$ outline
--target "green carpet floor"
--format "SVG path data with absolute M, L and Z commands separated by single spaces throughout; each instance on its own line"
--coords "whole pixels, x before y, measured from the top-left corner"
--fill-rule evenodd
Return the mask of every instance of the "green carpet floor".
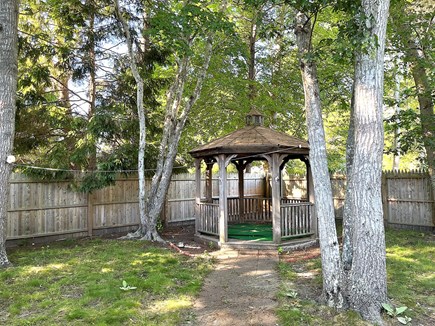
M 245 223 L 243 224 L 228 224 L 228 237 L 231 239 L 247 240 L 268 241 L 273 241 L 272 230 L 272 224 L 251 224 Z

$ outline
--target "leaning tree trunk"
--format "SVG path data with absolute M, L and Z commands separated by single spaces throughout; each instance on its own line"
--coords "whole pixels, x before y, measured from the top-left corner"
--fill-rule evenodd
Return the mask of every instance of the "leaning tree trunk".
M 145 114 L 143 108 L 143 90 L 144 82 L 139 73 L 135 60 L 135 55 L 133 49 L 133 43 L 128 24 L 120 12 L 119 1 L 115 0 L 115 13 L 122 26 L 126 39 L 129 52 L 130 64 L 137 86 L 137 104 L 140 128 L 139 156 L 138 160 L 139 180 L 139 205 L 141 226 L 136 232 L 127 237 L 139 237 L 143 240 L 163 241 L 157 231 L 157 222 L 162 210 L 165 198 L 169 185 L 181 135 L 191 109 L 199 97 L 209 65 L 212 52 L 212 45 L 211 38 L 207 37 L 203 64 L 199 71 L 195 88 L 186 101 L 183 96 L 192 58 L 187 54 L 180 60 L 176 77 L 167 94 L 166 109 L 166 114 L 161 143 L 159 149 L 159 153 L 156 170 L 151 183 L 151 188 L 146 199 L 145 192 L 144 158 L 145 150 Z M 191 46 L 194 38 L 189 36 Z
M 319 89 L 315 62 L 310 58 L 311 30 L 311 23 L 306 15 L 299 12 L 296 17 L 297 23 L 295 32 L 300 58 L 300 66 L 304 88 L 306 117 L 310 147 L 310 163 L 312 171 L 314 187 L 314 191 L 316 202 L 315 206 L 318 219 L 318 224 L 322 263 L 323 283 L 323 295 L 328 305 L 337 308 L 342 308 L 344 303 L 343 298 L 341 282 L 341 267 L 338 242 L 335 224 L 335 218 L 330 178 L 328 169 L 325 136 L 322 117 Z
M 167 95 L 166 116 L 162 140 L 159 151 L 160 151 L 157 164 L 157 168 L 152 180 L 150 194 L 147 203 L 147 223 L 142 226 L 142 238 L 148 240 L 156 240 L 160 239 L 156 230 L 157 222 L 162 210 L 166 194 L 168 190 L 172 174 L 172 171 L 176 156 L 181 135 L 190 112 L 200 95 L 209 65 L 212 53 L 212 40 L 210 36 L 206 41 L 206 45 L 203 64 L 199 71 L 194 91 L 186 103 L 183 100 L 184 86 L 187 79 L 188 69 L 190 58 L 186 57 L 181 60 L 175 80 Z M 179 112 L 180 106 L 182 109 L 180 114 Z
M 389 0 L 363 0 L 361 4 L 361 17 L 365 17 L 360 26 L 361 31 L 370 36 L 370 43 L 356 51 L 353 114 L 353 134 L 350 138 L 353 142 L 352 166 L 349 171 L 346 198 L 347 213 L 352 223 L 352 231 L 350 235 L 347 250 L 351 250 L 351 260 L 347 262 L 345 271 L 346 283 L 346 297 L 351 309 L 358 311 L 364 319 L 378 324 L 382 324 L 380 312 L 382 303 L 387 301 L 386 267 L 385 258 L 385 241 L 381 192 L 382 159 L 383 155 L 383 106 L 382 102 L 383 90 L 383 72 L 385 36 L 389 4 Z M 349 232 L 345 225 L 344 236 Z
M 10 265 L 6 252 L 5 246 L 6 238 L 6 227 L 9 187 L 9 179 L 11 171 L 11 166 L 7 161 L 8 156 L 12 154 L 13 146 L 15 120 L 16 100 L 17 78 L 17 43 L 18 1 L 14 0 L 2 0 L 0 3 L 0 268 Z

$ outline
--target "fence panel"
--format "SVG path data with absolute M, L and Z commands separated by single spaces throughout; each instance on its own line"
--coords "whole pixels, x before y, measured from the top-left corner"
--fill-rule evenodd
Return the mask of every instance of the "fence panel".
M 33 236 L 52 235 L 87 231 L 87 220 L 82 218 L 82 216 L 87 216 L 87 195 L 71 191 L 68 182 L 57 181 L 55 182 L 34 182 L 17 174 L 12 174 L 10 181 L 10 187 L 9 204 L 7 222 L 7 238 L 12 239 L 28 238 Z
M 387 208 L 386 213 L 388 224 L 397 225 L 424 227 L 433 227 L 433 208 L 434 202 L 430 178 L 427 174 L 411 172 L 389 172 L 385 173 L 387 193 Z
M 114 185 L 95 191 L 91 198 L 92 202 L 90 206 L 94 208 L 93 217 L 93 229 L 99 229 L 135 225 L 139 224 L 138 191 L 138 178 L 126 178 L 124 179 L 118 179 Z M 149 181 L 147 185 L 149 188 Z

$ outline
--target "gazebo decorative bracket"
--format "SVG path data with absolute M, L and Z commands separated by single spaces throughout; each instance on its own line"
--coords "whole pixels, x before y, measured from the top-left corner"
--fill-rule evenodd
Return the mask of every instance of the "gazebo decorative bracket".
M 238 156 L 235 154 L 229 156 L 224 159 L 224 166 L 227 167 L 234 158 Z M 219 156 L 215 156 L 213 157 L 216 162 L 219 162 L 220 159 Z

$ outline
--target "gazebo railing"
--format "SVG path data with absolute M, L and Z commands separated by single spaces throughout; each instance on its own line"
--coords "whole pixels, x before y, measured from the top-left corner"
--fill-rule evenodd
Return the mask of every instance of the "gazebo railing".
M 232 197 L 228 199 L 228 222 L 271 222 L 271 199 L 262 197 L 244 197 L 243 203 L 244 207 L 244 213 L 242 219 L 240 216 L 240 208 L 239 210 L 240 201 L 238 197 Z
M 312 225 L 312 210 L 313 204 L 309 202 L 303 201 L 297 201 L 299 202 L 287 203 L 281 203 L 281 237 L 291 237 L 309 235 L 313 234 Z
M 283 198 L 281 202 L 281 238 L 287 238 L 305 236 L 313 234 L 312 223 L 312 210 L 313 204 L 304 200 Z M 228 222 L 242 222 L 246 221 L 253 222 L 271 222 L 271 199 L 260 197 L 244 197 L 244 215 L 242 220 L 239 216 L 239 198 L 228 198 Z M 213 198 L 213 202 L 201 202 L 198 206 L 198 210 L 199 216 L 197 222 L 197 232 L 219 236 L 219 201 Z
M 197 230 L 202 233 L 205 233 L 213 235 L 219 235 L 219 204 L 217 203 L 202 202 L 198 204 L 199 217 L 197 223 Z

